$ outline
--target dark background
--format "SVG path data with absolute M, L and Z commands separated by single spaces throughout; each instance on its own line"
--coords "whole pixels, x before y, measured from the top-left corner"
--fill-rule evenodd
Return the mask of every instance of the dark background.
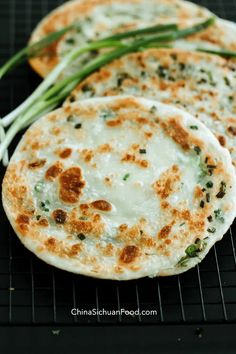
M 53 348 L 58 353 L 92 353 L 96 348 L 104 353 L 155 353 L 159 347 L 160 353 L 169 352 L 174 349 L 178 352 L 201 353 L 214 351 L 221 353 L 236 353 L 236 280 L 235 227 L 232 227 L 223 240 L 214 247 L 200 266 L 181 275 L 168 278 L 143 279 L 135 281 L 120 282 L 97 280 L 67 273 L 46 265 L 23 247 L 13 232 L 1 208 L 0 241 L 0 352 L 4 353 L 12 352 L 17 348 L 18 353 L 38 353 L 47 348 Z M 64 2 L 55 0 L 0 0 L 0 64 L 6 61 L 12 54 L 25 45 L 32 30 L 40 19 L 51 10 Z M 0 116 L 3 116 L 26 98 L 39 83 L 41 79 L 25 64 L 0 81 Z M 69 311 L 75 307 L 86 309 L 98 308 L 113 309 L 154 309 L 158 311 L 158 316 L 72 316 Z M 207 7 L 222 17 L 236 21 L 236 1 L 205 0 L 196 2 Z M 5 171 L 1 167 L 1 175 Z

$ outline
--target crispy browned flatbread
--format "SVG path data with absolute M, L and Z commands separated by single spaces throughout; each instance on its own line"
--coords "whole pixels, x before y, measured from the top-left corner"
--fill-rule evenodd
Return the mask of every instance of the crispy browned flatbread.
M 93 97 L 111 96 L 115 95 L 130 94 L 137 96 L 155 99 L 164 103 L 173 105 L 187 111 L 192 114 L 201 121 L 215 134 L 222 146 L 226 147 L 230 151 L 234 166 L 236 167 L 236 63 L 232 60 L 227 60 L 220 57 L 201 53 L 185 51 L 177 49 L 151 49 L 140 53 L 130 54 L 105 66 L 82 82 L 72 93 L 67 102 Z
M 186 271 L 201 261 L 215 242 L 221 239 L 234 219 L 236 212 L 236 178 L 228 151 L 221 146 L 211 132 L 200 122 L 187 113 L 170 106 L 153 101 L 131 97 L 111 97 L 85 100 L 57 110 L 40 119 L 30 127 L 22 138 L 10 162 L 3 183 L 3 204 L 7 215 L 16 233 L 24 245 L 44 261 L 59 268 L 76 273 L 102 278 L 125 280 L 148 276 L 177 274 Z
M 136 28 L 142 28 L 157 24 L 170 23 L 177 23 L 180 27 L 184 27 L 192 25 L 212 16 L 211 12 L 204 8 L 192 3 L 179 0 L 77 0 L 67 2 L 53 11 L 40 22 L 34 31 L 31 38 L 31 42 L 37 41 L 47 34 L 63 27 L 76 21 L 80 24 L 80 30 L 68 33 L 56 43 L 54 43 L 46 50 L 42 56 L 30 60 L 30 64 L 36 72 L 45 77 L 58 62 L 62 56 L 72 48 L 77 45 L 81 46 L 89 40 L 94 40 L 105 37 L 118 32 L 129 30 Z M 235 40 L 236 32 L 235 25 L 229 22 L 218 19 L 215 25 L 204 31 L 189 39 L 197 42 L 200 44 L 210 44 L 213 46 L 232 49 L 236 49 L 236 44 Z M 186 41 L 180 41 L 181 48 L 185 45 Z

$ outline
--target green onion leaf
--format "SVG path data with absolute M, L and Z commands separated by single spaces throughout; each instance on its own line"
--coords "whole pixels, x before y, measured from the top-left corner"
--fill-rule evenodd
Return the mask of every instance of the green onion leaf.
M 24 48 L 17 53 L 4 64 L 0 69 L 0 79 L 8 72 L 12 70 L 12 69 L 28 59 L 30 57 L 36 56 L 43 49 L 47 47 L 52 43 L 59 39 L 60 38 L 67 32 L 73 28 L 74 28 L 74 24 L 73 24 L 55 32 L 53 32 L 48 35 L 44 37 L 40 40 Z
M 173 31 L 177 30 L 178 28 L 176 24 L 161 24 L 163 25 L 158 25 L 141 29 L 119 33 L 108 37 L 104 38 L 104 40 L 118 40 L 133 37 L 142 35 L 147 34 L 151 34 L 160 32 Z
M 0 160 L 2 160 L 4 153 L 19 130 L 32 123 L 42 115 L 57 107 L 71 92 L 79 83 L 89 75 L 104 65 L 129 53 L 141 50 L 147 46 L 158 46 L 162 43 L 170 42 L 196 33 L 208 27 L 214 23 L 215 18 L 213 17 L 205 21 L 188 28 L 180 30 L 172 30 L 172 32 L 162 34 L 142 39 L 135 40 L 129 44 L 125 44 L 120 41 L 110 40 L 102 40 L 90 43 L 81 48 L 75 48 L 69 52 L 44 80 L 32 94 L 17 108 L 2 119 L 2 125 L 5 127 L 14 122 L 8 130 L 4 139 L 0 145 Z M 103 48 L 112 48 L 117 47 L 117 49 L 102 54 L 90 61 L 80 70 L 74 74 L 54 84 L 62 72 L 80 55 L 87 52 Z M 39 50 L 45 47 L 65 33 L 75 25 L 70 26 L 57 32 L 52 33 L 47 37 L 42 39 L 40 42 L 33 44 L 25 49 L 24 55 L 34 55 Z M 6 71 L 17 63 L 18 59 L 21 60 L 21 55 L 17 60 L 0 71 L 3 75 Z M 143 33 L 150 31 L 150 29 L 142 29 Z M 160 31 L 160 27 L 155 28 L 156 32 Z M 127 38 L 127 33 L 123 34 L 123 38 Z
M 223 49 L 214 49 L 198 47 L 199 48 L 196 48 L 197 51 L 204 52 L 210 54 L 217 55 L 228 58 L 236 58 L 236 51 L 232 51 Z

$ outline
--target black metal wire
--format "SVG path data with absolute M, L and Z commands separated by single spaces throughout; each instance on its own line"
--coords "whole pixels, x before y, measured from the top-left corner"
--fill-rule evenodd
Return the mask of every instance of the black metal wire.
M 9 323 L 13 322 L 12 321 L 12 292 L 13 288 L 12 283 L 12 238 L 10 234 L 9 241 L 9 318 Z
M 235 265 L 236 267 L 236 254 L 234 242 L 232 231 L 232 228 L 230 228 L 230 231 L 229 229 L 231 243 L 232 251 Z
M 72 292 L 73 304 L 73 308 L 76 309 L 77 309 L 77 297 L 75 285 L 75 279 L 73 275 L 72 282 Z M 77 314 L 76 314 L 72 317 L 74 318 L 74 322 L 77 323 Z
M 51 271 L 52 279 L 52 292 L 53 308 L 53 322 L 56 323 L 57 321 L 57 316 L 56 299 L 56 294 L 55 279 L 55 275 L 53 267 Z
M 33 258 L 31 254 L 30 259 L 30 265 L 31 281 L 31 301 L 32 317 L 32 323 L 35 323 L 35 290 L 34 275 L 33 262 Z
M 138 284 L 136 283 L 135 285 L 136 299 L 138 314 L 138 322 L 141 322 L 142 321 L 140 311 L 140 304 L 139 295 Z
M 179 296 L 181 311 L 182 319 L 184 323 L 186 320 L 184 306 L 182 293 L 181 286 L 180 276 L 177 276 L 178 288 L 179 292 Z
M 214 246 L 214 252 L 216 265 L 217 273 L 219 284 L 220 293 L 221 297 L 223 313 L 224 314 L 224 318 L 227 322 L 227 315 L 225 303 L 223 290 L 222 285 L 221 277 L 220 272 L 219 266 L 217 252 L 215 244 Z
M 120 296 L 119 290 L 119 286 L 117 284 L 116 289 L 117 304 L 118 316 L 118 322 L 121 323 L 122 321 L 121 312 L 119 311 L 121 311 Z
M 206 314 L 204 302 L 203 293 L 201 281 L 201 279 L 199 266 L 198 264 L 196 268 L 197 270 L 198 280 L 199 290 L 201 302 L 202 312 L 203 317 L 203 321 L 206 321 Z
M 97 318 L 97 322 L 100 323 L 101 321 L 99 312 L 100 308 L 99 302 L 98 291 L 98 287 L 97 285 L 95 290 L 96 302 L 96 307 L 97 311 L 96 314 Z
M 159 309 L 160 317 L 160 321 L 163 322 L 164 322 L 164 319 L 162 307 L 161 291 L 160 287 L 159 280 L 157 277 L 156 282 L 157 280 L 157 285 L 158 299 Z

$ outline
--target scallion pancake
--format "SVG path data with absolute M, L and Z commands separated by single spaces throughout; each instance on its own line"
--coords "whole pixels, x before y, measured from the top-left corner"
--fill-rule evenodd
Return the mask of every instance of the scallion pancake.
M 212 133 L 198 120 L 187 113 L 176 108 L 150 100 L 126 96 L 84 100 L 59 109 L 38 120 L 24 134 L 11 159 L 3 183 L 3 206 L 15 232 L 23 244 L 45 262 L 68 271 L 100 278 L 126 280 L 148 276 L 180 274 L 198 264 L 206 255 L 215 242 L 221 239 L 233 221 L 236 213 L 236 177 L 228 151 L 222 147 Z

